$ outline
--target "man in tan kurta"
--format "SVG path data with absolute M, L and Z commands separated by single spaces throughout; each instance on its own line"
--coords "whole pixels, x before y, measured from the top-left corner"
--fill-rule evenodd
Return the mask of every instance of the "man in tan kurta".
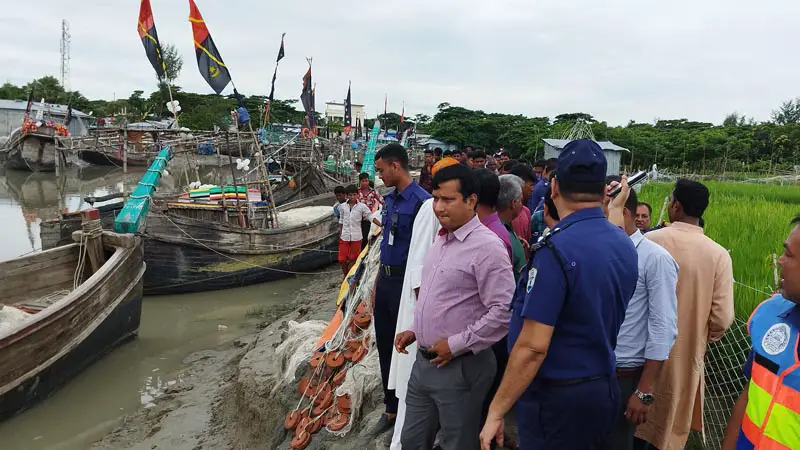
M 646 423 L 637 428 L 636 436 L 660 450 L 683 450 L 690 430 L 703 430 L 704 361 L 708 342 L 720 340 L 734 320 L 732 261 L 726 249 L 704 235 L 704 230 L 699 225 L 699 220 L 708 205 L 709 191 L 702 183 L 679 179 L 670 198 L 669 217 L 671 226 L 647 233 L 646 237 L 665 248 L 679 265 L 677 289 L 678 309 L 678 335 L 668 360 L 664 364 L 654 393 L 655 399 Z

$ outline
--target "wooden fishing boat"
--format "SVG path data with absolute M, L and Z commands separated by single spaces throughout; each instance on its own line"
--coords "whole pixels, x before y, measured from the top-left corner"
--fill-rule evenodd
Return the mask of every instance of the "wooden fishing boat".
M 81 211 L 70 211 L 68 212 L 61 212 L 56 219 L 43 220 L 40 224 L 40 236 L 42 249 L 46 250 L 70 243 L 72 239 L 72 234 L 81 228 Z M 103 229 L 108 230 L 113 229 L 115 218 L 124 206 L 124 201 L 121 194 L 114 194 L 95 199 L 99 202 L 110 200 L 105 204 L 97 206 L 100 216 Z
M 20 170 L 35 172 L 50 172 L 55 171 L 57 154 L 61 159 L 64 156 L 57 152 L 56 138 L 57 128 L 43 125 L 32 129 L 17 128 L 11 133 L 4 149 L 0 149 L 0 159 L 7 169 Z M 65 166 L 67 161 L 62 160 Z
M 115 149 L 103 148 L 96 148 L 92 149 L 82 150 L 78 152 L 78 157 L 85 162 L 96 165 L 107 166 L 123 167 L 125 158 L 121 152 Z M 128 152 L 127 157 L 127 165 L 130 167 L 143 167 L 148 166 L 153 159 L 157 156 L 157 152 Z
M 140 321 L 143 277 L 145 271 L 141 237 L 104 232 L 102 238 L 106 261 L 93 275 L 88 262 L 83 273 L 84 281 L 73 290 L 74 279 L 83 247 L 76 243 L 0 263 L 0 286 L 4 287 L 0 299 L 0 308 L 16 308 L 32 313 L 14 327 L 0 332 L 0 420 L 5 419 L 41 401 L 93 362 L 122 343 L 137 335 Z
M 320 169 L 311 165 L 305 165 L 293 176 L 291 180 L 285 181 L 272 188 L 275 204 L 279 206 L 300 199 L 312 197 L 326 193 L 332 192 L 336 185 L 345 184 L 330 176 Z
M 332 216 L 332 206 L 336 199 L 330 192 L 283 205 L 277 208 L 280 227 L 268 228 L 266 207 L 248 207 L 244 201 L 237 210 L 236 203 L 228 201 L 227 206 L 172 203 L 157 204 L 148 219 L 145 234 L 145 260 L 148 267 L 145 277 L 145 294 L 150 295 L 185 293 L 224 289 L 271 281 L 287 277 L 297 272 L 310 272 L 335 262 L 338 239 L 338 226 Z M 295 225 L 280 225 L 280 213 L 309 206 L 325 206 L 330 210 L 307 222 Z M 243 219 L 250 223 L 250 228 L 239 225 Z

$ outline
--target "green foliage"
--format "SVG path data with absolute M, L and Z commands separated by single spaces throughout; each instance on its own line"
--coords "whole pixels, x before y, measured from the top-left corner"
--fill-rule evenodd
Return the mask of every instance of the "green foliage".
M 181 56 L 176 47 L 172 44 L 162 45 L 162 57 L 166 66 L 165 77 L 165 81 L 171 84 L 175 82 L 178 78 L 182 69 L 183 61 Z
M 791 229 L 789 222 L 800 209 L 800 193 L 796 186 L 783 186 L 722 182 L 705 182 L 711 194 L 710 204 L 704 215 L 706 235 L 730 251 L 734 272 L 734 279 L 741 284 L 735 285 L 735 308 L 737 317 L 746 320 L 754 308 L 774 290 L 772 254 L 781 255 L 782 244 Z M 642 187 L 638 200 L 650 203 L 653 209 L 653 224 L 657 222 L 665 198 L 673 188 L 672 184 L 650 183 Z
M 433 118 L 422 113 L 406 119 L 403 128 L 416 125 L 418 132 L 431 134 L 436 139 L 461 146 L 483 147 L 490 151 L 502 148 L 509 150 L 515 157 L 532 161 L 543 157 L 543 138 L 560 138 L 568 134 L 578 120 L 588 124 L 598 140 L 608 140 L 628 149 L 631 153 L 623 153 L 622 163 L 626 169 L 648 168 L 653 164 L 673 170 L 710 173 L 749 172 L 774 172 L 778 170 L 791 170 L 800 163 L 800 98 L 783 103 L 773 114 L 773 121 L 760 123 L 737 112 L 727 115 L 721 125 L 694 121 L 683 118 L 658 120 L 653 123 L 639 123 L 632 121 L 623 126 L 610 126 L 587 113 L 577 112 L 561 114 L 554 118 L 492 113 L 470 109 L 442 102 Z M 72 105 L 76 109 L 100 117 L 126 114 L 128 122 L 171 117 L 166 107 L 170 95 L 165 84 L 148 95 L 144 90 L 136 90 L 128 97 L 112 101 L 88 99 L 79 92 L 66 92 L 55 77 L 45 76 L 23 86 L 6 83 L 0 86 L 0 98 L 25 100 L 32 85 L 35 100 Z M 230 111 L 236 107 L 235 99 L 218 95 L 189 93 L 173 85 L 173 96 L 181 105 L 180 124 L 190 128 L 208 130 L 215 125 L 227 126 Z M 271 107 L 270 122 L 305 124 L 305 115 L 296 100 L 275 100 Z M 243 98 L 254 127 L 262 126 L 264 118 L 265 95 L 254 95 Z M 182 62 L 179 55 L 170 56 L 172 45 L 163 47 L 170 77 L 180 73 Z M 384 126 L 393 129 L 401 128 L 399 114 L 390 112 L 379 116 Z M 366 120 L 365 126 L 370 130 L 375 120 Z M 323 118 L 317 114 L 320 127 L 326 126 Z

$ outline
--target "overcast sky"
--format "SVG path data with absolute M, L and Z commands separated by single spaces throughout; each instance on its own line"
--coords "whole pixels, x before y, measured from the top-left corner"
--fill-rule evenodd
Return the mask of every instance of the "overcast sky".
M 560 113 L 583 111 L 612 124 L 680 117 L 718 123 L 733 110 L 767 121 L 771 110 L 788 98 L 800 96 L 800 61 L 798 57 L 800 2 L 793 0 L 672 0 L 668 2 L 641 0 L 500 0 L 310 1 L 196 0 L 240 93 L 267 94 L 281 33 L 286 32 L 286 57 L 280 65 L 276 94 L 277 98 L 298 98 L 307 57 L 314 57 L 313 75 L 317 86 L 317 110 L 323 111 L 325 101 L 342 101 L 350 79 L 353 85 L 353 102 L 366 104 L 369 118 L 383 111 L 384 93 L 388 93 L 390 111 L 399 112 L 404 99 L 406 115 L 434 114 L 440 102 L 488 111 L 552 117 Z M 0 55 L 3 61 L 0 80 L 20 84 L 46 74 L 58 75 L 61 18 L 69 20 L 71 28 L 71 87 L 91 98 L 127 97 L 134 89 L 154 90 L 156 80 L 136 31 L 139 0 L 24 1 L 0 0 Z M 188 15 L 188 0 L 151 0 L 161 42 L 175 44 L 184 56 L 184 67 L 177 84 L 189 91 L 212 93 L 197 70 Z

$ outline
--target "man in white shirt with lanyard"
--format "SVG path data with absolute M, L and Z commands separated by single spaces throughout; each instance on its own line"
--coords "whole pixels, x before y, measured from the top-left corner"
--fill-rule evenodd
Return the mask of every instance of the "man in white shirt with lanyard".
M 634 433 L 637 426 L 647 421 L 650 406 L 654 400 L 653 393 L 663 362 L 667 360 L 677 335 L 677 300 L 676 289 L 678 277 L 678 265 L 669 253 L 662 247 L 646 238 L 636 226 L 637 194 L 630 188 L 623 212 L 624 231 L 631 237 L 638 254 L 638 279 L 636 288 L 627 308 L 625 318 L 619 332 L 615 350 L 617 378 L 619 383 L 621 408 L 617 422 L 605 444 L 605 450 L 634 450 Z M 624 190 L 628 192 L 627 185 Z

